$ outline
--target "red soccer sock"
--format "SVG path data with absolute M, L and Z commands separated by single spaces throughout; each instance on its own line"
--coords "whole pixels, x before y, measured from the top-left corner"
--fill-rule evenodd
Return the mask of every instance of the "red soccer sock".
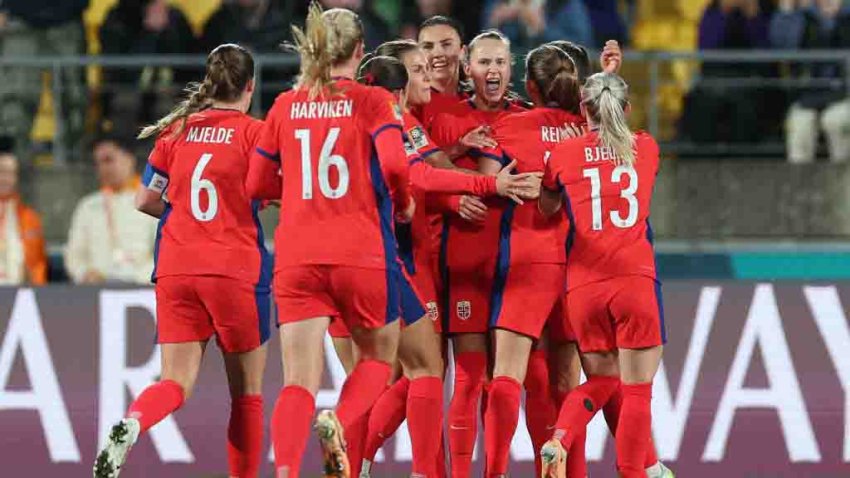
M 336 410 L 336 415 L 345 430 L 359 419 L 367 414 L 384 391 L 392 373 L 392 366 L 386 362 L 375 360 L 362 360 L 355 367 L 344 383 Z
M 455 379 L 453 396 L 449 406 L 448 419 L 449 430 L 448 432 L 451 467 L 451 477 L 456 478 L 469 478 L 471 471 L 472 458 L 477 435 L 477 427 L 479 403 L 486 377 L 487 356 L 485 352 L 465 352 L 455 355 Z
M 611 395 L 617 388 L 619 381 L 618 377 L 598 376 L 590 376 L 586 382 L 571 391 L 567 397 L 560 411 L 556 426 L 556 433 L 567 451 L 571 449 L 572 441 L 580 435 L 584 435 L 587 425 L 604 403 L 608 401 Z
M 394 434 L 405 418 L 410 380 L 403 376 L 383 393 L 373 407 L 368 420 L 368 428 L 363 455 L 363 459 L 373 461 L 378 450 L 388 438 Z
M 544 350 L 536 350 L 531 353 L 528 362 L 526 377 L 523 385 L 526 391 L 526 401 L 525 412 L 527 428 L 530 435 L 535 453 L 535 469 L 539 474 L 541 467 L 540 456 L 538 452 L 551 436 L 553 426 L 557 417 L 557 412 L 551 394 L 547 358 Z
M 484 424 L 487 477 L 498 477 L 507 473 L 511 440 L 516 430 L 518 420 L 522 387 L 520 383 L 512 378 L 504 376 L 498 376 L 490 383 L 489 402 Z
M 585 478 L 587 475 L 587 469 L 585 448 L 586 438 L 586 430 L 581 433 L 577 433 L 572 442 L 571 448 L 568 450 L 567 461 L 567 477 L 574 478 Z
M 263 395 L 246 395 L 232 399 L 230 418 L 228 428 L 228 443 L 227 450 L 230 476 L 240 478 L 258 478 L 261 460 L 263 440 Z
M 368 428 L 369 414 L 366 414 L 354 422 L 345 429 L 345 435 L 347 447 L 346 451 L 351 469 L 351 477 L 359 477 L 362 465 L 363 454 Z
M 140 426 L 140 432 L 143 433 L 181 407 L 184 401 L 184 393 L 182 388 L 176 381 L 164 380 L 148 386 L 133 402 L 128 409 L 126 417 L 138 419 Z
M 651 398 L 652 384 L 650 382 L 637 384 L 622 384 L 623 400 L 616 436 L 617 462 L 621 476 L 625 478 L 640 477 L 646 477 L 644 463 L 649 442 L 647 438 L 651 432 Z
M 438 377 L 421 377 L 411 381 L 407 404 L 408 424 L 412 447 L 413 460 L 412 473 L 431 478 L 435 477 L 437 472 L 434 467 L 439 451 L 439 445 L 441 437 L 443 401 L 443 386 L 442 379 Z
M 434 475 L 438 478 L 447 478 L 446 467 L 446 455 L 444 435 L 443 428 L 443 424 L 442 416 L 441 414 L 440 427 L 440 434 L 439 449 L 437 458 L 435 463 L 436 475 Z
M 604 416 L 612 435 L 616 437 L 617 424 L 619 420 L 623 400 L 622 387 L 619 385 L 607 403 L 603 407 Z M 659 460 L 656 451 L 653 438 L 650 431 L 649 442 L 646 452 L 644 464 L 644 468 L 648 468 L 656 464 Z
M 310 430 L 310 426 L 315 412 L 315 399 L 311 393 L 303 387 L 295 386 L 285 386 L 279 394 L 272 417 L 271 428 L 272 439 L 274 448 L 276 469 L 279 476 L 287 476 L 291 478 L 295 478 L 299 476 L 301 460 L 303 456 Z M 288 469 L 288 475 L 280 474 Z

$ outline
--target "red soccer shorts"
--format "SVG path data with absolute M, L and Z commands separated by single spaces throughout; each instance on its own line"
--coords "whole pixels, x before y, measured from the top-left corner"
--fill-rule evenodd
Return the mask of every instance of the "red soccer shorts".
M 248 283 L 224 276 L 166 276 L 158 279 L 155 288 L 157 304 L 157 342 L 161 344 L 206 341 L 215 334 L 220 348 L 227 353 L 248 352 L 262 345 L 269 337 L 270 300 L 268 288 L 255 286 Z
M 569 320 L 569 316 L 566 304 L 566 294 L 564 294 L 558 302 L 555 309 L 547 322 L 549 338 L 551 342 L 555 343 L 574 342 L 578 342 Z
M 579 349 L 583 352 L 595 352 L 612 351 L 619 348 L 638 349 L 661 345 L 666 342 L 662 300 L 660 283 L 650 277 L 640 276 L 625 276 L 584 285 L 569 292 L 567 296 L 567 302 L 571 323 L 578 339 Z
M 346 336 L 343 331 L 358 327 L 370 329 L 379 328 L 401 317 L 412 323 L 425 315 L 425 311 L 410 282 L 399 268 L 386 270 L 334 265 L 312 265 L 282 268 L 277 271 L 274 280 L 274 293 L 278 308 L 278 325 L 326 316 L 345 324 L 345 330 L 338 324 L 333 327 L 338 336 Z
M 440 313 L 438 305 L 438 295 L 436 285 L 435 277 L 433 273 L 433 265 L 429 263 L 420 264 L 416 263 L 414 273 L 411 278 L 413 284 L 413 288 L 417 293 L 424 307 L 427 317 L 433 324 L 437 333 L 441 332 L 441 326 Z
M 550 317 L 554 314 L 562 315 L 560 304 L 566 287 L 566 266 L 562 264 L 518 264 L 510 266 L 497 277 L 493 290 L 490 323 L 491 327 L 509 330 L 535 339 L 539 339 L 543 329 Z
M 404 326 L 410 325 L 427 315 L 430 319 L 432 312 L 432 305 L 436 311 L 436 302 L 432 301 L 427 303 L 424 302 L 417 286 L 416 275 L 411 279 L 406 273 L 401 276 L 399 285 L 401 309 L 401 318 Z M 345 322 L 337 316 L 333 318 L 329 326 L 328 332 L 332 338 L 350 338 L 351 334 L 349 329 Z M 432 320 L 437 320 L 435 316 Z
M 496 265 L 496 259 L 491 260 L 477 268 L 465 268 L 461 271 L 447 267 L 443 285 L 448 293 L 448 304 L 445 317 L 443 332 L 451 334 L 470 333 L 485 333 L 489 330 L 490 304 L 493 288 Z

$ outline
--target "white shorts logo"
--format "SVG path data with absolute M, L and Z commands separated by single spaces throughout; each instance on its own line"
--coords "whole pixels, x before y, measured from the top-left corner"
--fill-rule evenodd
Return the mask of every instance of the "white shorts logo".
M 438 309 L 436 302 L 432 301 L 426 304 L 427 317 L 431 320 L 435 321 L 439 318 L 439 314 Z
M 458 317 L 462 320 L 466 320 L 470 318 L 471 314 L 471 303 L 468 301 L 458 301 L 456 304 L 456 312 Z

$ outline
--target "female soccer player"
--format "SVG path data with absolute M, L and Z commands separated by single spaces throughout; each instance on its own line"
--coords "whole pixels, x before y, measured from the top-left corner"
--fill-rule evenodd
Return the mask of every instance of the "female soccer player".
M 563 476 L 563 462 L 572 440 L 581 435 L 589 418 L 606 403 L 617 388 L 622 386 L 623 400 L 616 432 L 617 460 L 620 475 L 626 477 L 646 476 L 644 465 L 650 442 L 651 411 L 650 404 L 652 380 L 659 364 L 665 337 L 660 287 L 656 274 L 649 216 L 653 186 L 659 163 L 658 145 L 651 136 L 642 132 L 632 133 L 625 122 L 629 107 L 626 83 L 614 73 L 600 73 L 589 77 L 582 91 L 582 109 L 591 130 L 581 137 L 568 140 L 555 149 L 547 165 L 543 193 L 539 202 L 542 213 L 553 214 L 563 206 L 571 224 L 567 273 L 569 317 L 583 354 L 588 381 L 571 392 L 561 410 L 554 437 L 541 450 L 544 477 Z
M 453 477 L 469 477 L 473 449 L 477 433 L 477 410 L 487 376 L 488 324 L 490 297 L 498 252 L 499 216 L 506 203 L 500 200 L 482 200 L 473 196 L 453 196 L 449 210 L 459 211 L 459 216 L 448 216 L 444 229 L 442 256 L 445 260 L 443 284 L 447 293 L 443 332 L 451 335 L 455 364 L 454 394 L 449 409 L 449 438 Z M 507 99 L 511 70 L 510 44 L 498 31 L 486 31 L 470 41 L 468 61 L 464 67 L 474 86 L 473 97 L 457 104 L 450 114 L 439 114 L 432 123 L 432 135 L 437 143 L 451 151 L 450 156 L 461 153 L 455 164 L 470 169 L 478 169 L 477 158 L 470 157 L 468 145 L 458 145 L 458 140 L 471 130 L 491 124 L 504 114 L 524 110 Z M 487 137 L 478 147 L 494 147 L 495 143 Z
M 348 476 L 350 471 L 342 432 L 364 416 L 384 389 L 390 377 L 398 340 L 402 274 L 393 227 L 393 216 L 409 222 L 415 206 L 409 191 L 408 165 L 401 136 L 401 113 L 392 95 L 382 89 L 363 86 L 353 80 L 363 55 L 363 26 L 355 13 L 341 8 L 325 11 L 315 2 L 310 6 L 305 28 L 292 28 L 301 60 L 301 75 L 295 89 L 280 95 L 269 114 L 249 176 L 249 190 L 262 195 L 267 181 L 276 181 L 279 167 L 283 183 L 280 223 L 276 236 L 275 298 L 278 306 L 285 384 L 279 395 L 271 423 L 278 476 L 297 477 L 323 369 L 323 337 L 333 316 L 344 320 L 359 350 L 360 359 L 344 384 L 336 411 L 322 411 L 315 423 L 325 455 L 325 475 Z M 279 161 L 282 151 L 295 160 Z
M 118 477 L 128 452 L 139 435 L 179 408 L 191 393 L 208 340 L 215 335 L 224 357 L 232 401 L 228 435 L 229 476 L 243 478 L 259 476 L 263 430 L 263 404 L 261 388 L 269 329 L 269 288 L 271 264 L 257 216 L 258 203 L 251 201 L 244 187 L 251 151 L 261 132 L 262 123 L 246 115 L 254 91 L 252 55 L 239 45 L 227 44 L 218 47 L 207 56 L 205 81 L 190 90 L 192 94 L 165 118 L 141 131 L 140 138 L 157 136 L 137 199 L 137 209 L 160 219 L 153 276 L 157 301 L 157 340 L 161 344 L 162 380 L 149 387 L 132 403 L 125 419 L 113 427 L 104 450 L 98 455 L 94 470 L 95 478 Z
M 535 341 L 539 339 L 548 320 L 558 325 L 563 321 L 566 265 L 564 244 L 567 237 L 568 224 L 564 216 L 543 217 L 534 203 L 518 206 L 510 205 L 502 212 L 496 277 L 492 295 L 489 323 L 494 330 L 495 360 L 484 421 L 488 476 L 504 476 L 507 472 L 510 443 L 517 425 L 522 386 L 526 378 L 530 354 Z M 499 144 L 498 148 L 482 151 L 483 171 L 498 168 L 505 162 L 512 160 L 519 162 L 516 169 L 521 172 L 542 171 L 549 152 L 561 141 L 567 138 L 570 130 L 585 123 L 579 114 L 579 86 L 575 64 L 565 52 L 551 45 L 544 45 L 530 52 L 526 59 L 526 88 L 535 106 L 532 110 L 504 116 L 491 125 L 493 137 Z M 553 424 L 556 412 L 550 396 L 545 394 L 534 401 L 528 396 L 529 428 L 536 449 L 543 445 L 551 432 L 548 428 Z
M 433 418 L 442 414 L 442 381 L 443 365 L 435 283 L 432 274 L 434 257 L 430 215 L 426 213 L 427 192 L 464 193 L 484 195 L 498 194 L 522 202 L 520 195 L 527 199 L 536 182 L 525 180 L 534 174 L 510 175 L 513 165 L 504 168 L 495 176 L 470 175 L 461 172 L 436 169 L 426 162 L 430 157 L 433 164 L 452 163 L 435 146 L 408 107 L 426 103 L 430 95 L 430 80 L 424 55 L 416 43 L 402 40 L 384 43 L 376 51 L 377 55 L 364 63 L 360 71 L 361 80 L 394 92 L 404 112 L 405 144 L 409 153 L 414 155 L 410 164 L 414 196 L 419 206 L 408 229 L 407 240 L 400 240 L 402 258 L 407 272 L 413 279 L 415 288 L 426 305 L 431 320 L 417 322 L 403 329 L 399 350 L 399 357 L 404 369 L 404 376 L 378 400 L 370 418 L 371 430 L 364 455 L 367 475 L 375 453 L 383 441 L 382 436 L 390 436 L 407 414 L 413 448 L 413 473 L 436 477 L 438 470 L 433 470 L 440 441 L 433 438 L 441 435 L 441 421 Z M 406 410 L 399 407 L 399 397 L 406 401 Z
M 464 34 L 462 25 L 455 19 L 438 15 L 426 19 L 420 26 L 418 40 L 426 56 L 432 77 L 431 92 L 430 100 L 413 108 L 413 112 L 429 132 L 434 117 L 448 109 L 452 108 L 459 102 L 469 97 L 468 93 L 463 90 L 462 83 L 464 76 L 462 65 L 462 59 L 466 57 L 466 47 L 463 43 Z

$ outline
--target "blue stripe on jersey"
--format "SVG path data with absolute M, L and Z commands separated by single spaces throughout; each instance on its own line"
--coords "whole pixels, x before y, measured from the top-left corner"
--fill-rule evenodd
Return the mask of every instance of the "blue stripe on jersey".
M 449 232 L 449 215 L 443 214 L 442 229 L 440 240 L 439 260 L 439 271 L 441 278 L 442 288 L 439 299 L 443 310 L 440 316 L 442 324 L 442 331 L 446 333 L 450 332 L 449 328 L 450 322 L 448 315 L 450 300 L 450 281 L 447 262 L 447 256 Z
M 172 209 L 171 203 L 165 202 L 165 208 L 159 220 L 157 228 L 154 247 L 154 267 L 151 276 L 151 282 L 156 283 L 157 266 L 160 244 L 162 237 L 162 233 Z
M 384 178 L 374 146 L 370 162 L 371 179 L 378 209 L 382 240 L 385 255 L 386 275 L 387 305 L 385 323 L 391 323 L 399 318 L 401 311 L 401 297 L 399 289 L 398 276 L 395 272 L 400 272 L 398 261 L 398 247 L 393 230 L 393 208 L 389 191 Z M 386 126 L 377 131 L 376 135 L 383 130 Z
M 510 163 L 510 160 L 504 152 L 502 156 L 500 156 L 490 153 L 482 151 L 479 149 L 474 148 L 470 149 L 468 155 L 472 158 L 477 159 L 482 157 L 493 160 L 499 162 L 503 167 Z
M 280 161 L 280 155 L 277 153 L 273 153 L 266 151 L 259 147 L 256 147 L 256 152 L 262 156 L 268 159 L 279 163 Z
M 504 292 L 509 271 L 511 250 L 510 246 L 512 227 L 512 221 L 516 205 L 514 202 L 509 202 L 501 217 L 500 224 L 499 251 L 497 257 L 497 261 L 496 270 L 494 276 L 494 282 L 491 293 L 489 326 L 494 327 L 497 325 L 503 302 Z
M 564 202 L 564 211 L 570 226 L 567 238 L 566 237 L 565 247 L 566 257 L 569 261 L 569 255 L 574 244 L 576 227 L 577 227 L 570 199 L 565 187 L 558 181 L 560 192 Z
M 252 216 L 256 228 L 257 246 L 261 261 L 259 276 L 254 288 L 255 292 L 255 300 L 257 308 L 258 323 L 260 338 L 260 343 L 264 343 L 270 338 L 270 287 L 272 276 L 273 265 L 271 256 L 266 249 L 263 229 L 259 217 L 259 213 L 261 201 L 255 200 L 251 202 L 252 212 Z
M 424 152 L 420 153 L 420 157 L 423 159 L 426 159 L 432 155 L 436 153 L 441 151 L 441 149 L 439 148 L 432 148 L 434 149 L 427 150 Z
M 403 132 L 401 125 L 396 123 L 388 123 L 378 128 L 372 135 L 372 139 L 373 141 L 383 132 L 389 129 L 393 129 L 394 128 L 399 130 Z
M 154 167 L 149 163 L 147 163 L 142 177 L 142 182 L 143 186 L 147 187 L 149 186 L 154 174 L 156 174 L 163 177 L 168 178 L 168 174 Z
M 413 255 L 413 241 L 411 224 L 395 223 L 395 235 L 398 246 L 399 255 L 408 274 L 415 275 L 416 271 Z

